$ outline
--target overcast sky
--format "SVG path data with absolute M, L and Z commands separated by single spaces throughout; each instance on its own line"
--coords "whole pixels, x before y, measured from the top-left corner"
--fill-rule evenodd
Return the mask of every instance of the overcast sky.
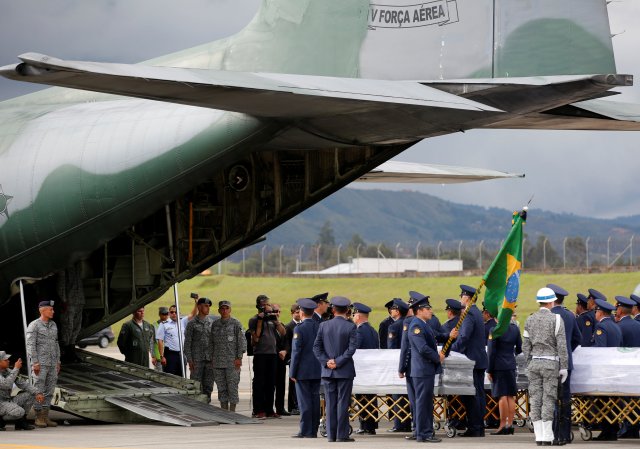
M 409 187 L 457 202 L 514 209 L 524 205 L 533 194 L 533 208 L 604 218 L 640 214 L 640 133 L 509 131 L 472 131 L 467 133 L 428 139 L 402 154 L 398 159 L 408 161 L 481 167 L 526 174 L 526 179 L 487 182 L 462 185 Z M 0 0 L 0 65 L 15 63 L 18 54 L 33 51 L 70 59 L 133 63 L 221 38 L 240 30 L 254 15 L 261 0 L 88 0 Z M 612 34 L 622 33 L 613 38 L 619 73 L 635 74 L 637 87 L 624 89 L 614 100 L 640 103 L 640 0 L 617 0 L 609 5 Z M 0 79 L 0 100 L 14 97 L 42 87 Z M 376 187 L 399 189 L 408 186 L 378 185 Z

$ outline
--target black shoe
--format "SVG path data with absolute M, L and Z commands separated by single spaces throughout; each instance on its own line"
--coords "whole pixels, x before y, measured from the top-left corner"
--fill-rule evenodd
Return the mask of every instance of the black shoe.
M 23 418 L 18 419 L 15 423 L 15 430 L 34 430 L 35 428 L 33 425 L 29 424 L 26 418 L 26 416 L 21 417 Z M 4 427 L 1 429 L 4 430 Z
M 552 442 L 544 441 L 546 442 L 541 442 L 540 445 L 543 446 L 551 446 L 552 444 Z
M 509 432 L 508 434 L 510 435 L 514 435 L 515 434 L 515 430 L 513 426 L 511 426 L 507 427 L 507 428 Z
M 566 441 L 562 440 L 558 440 L 554 439 L 552 443 L 552 446 L 562 446 L 566 445 Z
M 421 442 L 426 443 L 438 443 L 442 441 L 441 439 L 435 436 L 431 436 L 431 437 L 421 441 Z
M 294 435 L 290 436 L 293 438 L 305 438 L 305 436 L 301 434 L 296 434 Z
M 415 434 L 411 434 L 413 435 L 405 436 L 406 441 L 407 440 L 416 440 L 416 436 Z
M 355 439 L 351 438 L 345 438 L 341 439 L 336 439 L 336 442 L 355 442 Z
M 290 411 L 290 415 L 294 415 L 296 416 L 300 415 L 299 409 L 295 408 Z
M 394 433 L 402 432 L 402 430 L 398 428 L 394 427 L 390 429 L 385 430 L 387 431 L 385 432 Z
M 281 416 L 291 416 L 291 413 L 290 413 L 285 410 L 278 410 L 276 413 Z
M 356 434 L 361 435 L 376 435 L 376 431 L 375 430 L 361 429 L 357 429 L 355 432 Z
M 490 435 L 509 435 L 511 434 L 508 427 L 504 426 L 506 427 L 503 427 L 494 432 L 491 432 Z
M 461 434 L 458 435 L 461 437 L 485 437 L 484 432 L 476 432 L 468 430 L 467 431 Z

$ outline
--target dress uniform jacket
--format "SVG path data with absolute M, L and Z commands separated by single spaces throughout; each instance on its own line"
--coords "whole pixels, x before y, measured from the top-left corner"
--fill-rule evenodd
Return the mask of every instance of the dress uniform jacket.
M 617 323 L 621 331 L 622 335 L 622 342 L 621 346 L 626 347 L 640 347 L 640 322 L 634 320 L 629 316 L 624 316 Z
M 401 317 L 391 324 L 388 329 L 387 349 L 401 349 L 401 340 L 404 323 L 405 318 Z
M 322 367 L 321 377 L 326 378 L 349 378 L 353 379 L 356 375 L 354 363 L 352 358 L 357 348 L 357 334 L 356 325 L 339 316 L 331 320 L 320 323 L 313 349 L 315 355 Z M 337 368 L 332 370 L 326 367 L 326 363 L 332 359 L 336 360 Z
M 499 370 L 513 370 L 517 369 L 515 355 L 522 353 L 522 341 L 518 325 L 511 323 L 504 334 L 497 338 L 490 338 L 488 344 L 488 367 L 487 372 L 492 373 Z
M 594 347 L 618 347 L 622 346 L 622 332 L 611 317 L 606 317 L 596 324 L 595 328 L 593 344 Z
M 319 362 L 313 352 L 313 347 L 319 328 L 319 323 L 313 319 L 306 319 L 295 327 L 292 340 L 292 351 L 290 365 L 290 377 L 299 380 L 320 380 L 321 367 Z
M 388 316 L 380 323 L 378 332 L 379 336 L 379 343 L 380 341 L 379 348 L 382 349 L 387 349 L 388 327 L 394 322 L 392 316 Z
M 436 334 L 436 341 L 439 343 L 445 343 L 449 338 L 451 330 L 455 328 L 459 321 L 460 316 L 458 315 L 444 322 L 441 326 L 441 331 Z
M 357 327 L 357 349 L 379 349 L 379 341 L 378 334 L 374 328 L 366 321 Z
M 438 335 L 442 330 L 442 326 L 437 316 L 433 315 L 427 322 L 427 323 L 431 328 L 433 332 L 434 335 Z
M 489 343 L 488 342 L 489 336 L 492 330 L 497 324 L 496 319 L 492 318 L 484 322 L 485 340 L 485 345 Z
M 579 315 L 576 319 L 577 324 L 582 336 L 581 347 L 587 347 L 592 346 L 593 340 L 594 330 L 596 322 L 595 317 L 595 312 L 591 311 L 586 311 Z
M 460 328 L 458 337 L 452 346 L 452 350 L 463 354 L 475 362 L 474 369 L 486 369 L 488 365 L 487 353 L 485 348 L 484 329 L 484 324 L 481 312 L 474 304 L 469 310 L 468 314 Z
M 411 357 L 411 350 L 410 343 L 408 338 L 409 334 L 408 330 L 412 323 L 415 317 L 411 316 L 406 318 L 404 322 L 401 343 L 401 350 L 399 360 L 399 365 L 398 372 L 410 377 Z
M 572 352 L 582 343 L 582 335 L 578 325 L 577 320 L 574 314 L 562 306 L 558 305 L 552 308 L 551 311 L 556 314 L 560 315 L 563 320 L 565 329 L 567 350 L 568 350 L 568 369 L 573 371 L 573 363 Z

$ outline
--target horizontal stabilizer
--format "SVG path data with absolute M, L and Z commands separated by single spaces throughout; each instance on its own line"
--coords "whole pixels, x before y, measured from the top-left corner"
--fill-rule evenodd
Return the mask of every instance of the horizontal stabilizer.
M 523 178 L 525 174 L 513 174 L 487 169 L 443 165 L 412 163 L 407 162 L 390 161 L 383 164 L 357 180 L 357 182 L 392 183 L 415 183 L 438 184 L 449 184 L 471 182 L 503 178 Z
M 494 108 L 411 81 L 406 82 L 299 75 L 256 73 L 104 63 L 67 61 L 39 54 L 30 53 L 19 56 L 23 63 L 0 68 L 0 75 L 11 79 L 64 87 L 191 105 L 244 113 L 261 117 L 284 118 L 297 118 L 331 116 L 336 114 L 372 112 L 406 108 L 418 110 L 425 108 L 462 110 L 476 112 L 501 112 Z

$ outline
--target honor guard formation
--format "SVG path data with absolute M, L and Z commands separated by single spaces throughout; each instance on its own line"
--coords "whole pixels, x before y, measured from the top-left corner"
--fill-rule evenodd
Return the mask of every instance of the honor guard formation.
M 459 396 L 465 412 L 450 424 L 463 431 L 458 437 L 485 438 L 487 428 L 495 429 L 490 435 L 513 435 L 516 417 L 517 373 L 516 355 L 523 354 L 528 378 L 529 416 L 537 445 L 564 445 L 571 442 L 571 383 L 574 350 L 578 347 L 640 347 L 640 296 L 616 296 L 612 303 L 595 288 L 577 296 L 575 313 L 564 306 L 569 292 L 554 283 L 538 290 L 535 300 L 540 309 L 527 318 L 522 330 L 514 315 L 505 332 L 495 338 L 492 333 L 497 321 L 486 309 L 475 305 L 476 288 L 461 284 L 459 299 L 447 298 L 441 303 L 448 319 L 441 324 L 434 314 L 429 296 L 410 290 L 407 301 L 396 297 L 383 304 L 389 314 L 375 329 L 368 320 L 373 308 L 363 303 L 325 293 L 299 299 L 288 308 L 292 319 L 285 325 L 281 319 L 281 307 L 264 294 L 256 298 L 257 313 L 249 320 L 247 332 L 232 314 L 232 303 L 226 299 L 218 302 L 218 316 L 210 315 L 212 300 L 193 294 L 194 306 L 190 314 L 179 318 L 176 306 L 159 308 L 159 320 L 154 325 L 144 320 L 145 308 L 137 309 L 121 329 L 116 343 L 126 361 L 179 376 L 187 373 L 201 384 L 202 393 L 210 400 L 215 383 L 220 407 L 234 412 L 239 401 L 238 389 L 244 352 L 253 356 L 252 417 L 262 419 L 299 414 L 299 427 L 293 438 L 318 438 L 319 432 L 331 442 L 354 442 L 349 418 L 352 401 L 360 405 L 359 424 L 353 436 L 376 436 L 381 411 L 376 405 L 376 394 L 352 394 L 356 368 L 353 358 L 357 350 L 399 349 L 397 376 L 405 381 L 407 394 L 394 394 L 386 399 L 394 425 L 385 432 L 402 433 L 405 440 L 429 443 L 441 442 L 434 429 L 434 382 L 443 369 L 442 363 L 452 351 L 464 355 L 472 362 L 473 394 Z M 10 369 L 10 355 L 0 350 L 0 432 L 8 421 L 13 421 L 16 431 L 57 426 L 49 417 L 51 400 L 61 366 L 57 327 L 53 319 L 53 301 L 39 302 L 39 318 L 28 324 L 26 346 L 33 384 L 18 376 L 25 362 L 18 358 Z M 639 425 L 607 419 L 612 410 L 602 410 L 598 424 L 601 432 L 594 440 L 611 441 L 620 438 L 639 438 Z M 491 384 L 490 396 L 496 400 L 500 420 L 484 420 L 487 413 L 485 376 Z M 32 406 L 36 416 L 33 426 L 26 418 Z M 451 339 L 452 343 L 446 354 L 438 347 Z M 326 406 L 322 429 L 321 398 Z

